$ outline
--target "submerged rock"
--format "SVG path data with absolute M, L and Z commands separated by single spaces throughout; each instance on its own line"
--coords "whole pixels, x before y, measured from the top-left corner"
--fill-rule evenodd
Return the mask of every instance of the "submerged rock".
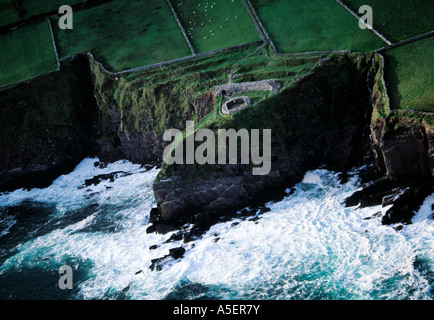
M 186 252 L 185 248 L 181 247 L 177 247 L 169 250 L 169 254 L 166 255 L 160 258 L 155 259 L 151 260 L 151 264 L 148 268 L 152 271 L 161 271 L 163 267 L 163 264 L 171 259 L 172 259 L 176 260 L 182 258 L 185 252 Z

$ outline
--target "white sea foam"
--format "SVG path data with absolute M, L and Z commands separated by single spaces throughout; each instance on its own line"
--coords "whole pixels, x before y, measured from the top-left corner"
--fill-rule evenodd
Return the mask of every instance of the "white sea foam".
M 434 261 L 434 224 L 430 216 L 434 195 L 429 196 L 414 218 L 413 223 L 398 231 L 391 226 L 382 226 L 380 218 L 364 219 L 387 209 L 380 206 L 362 209 L 344 207 L 342 201 L 358 188 L 357 176 L 340 185 L 335 173 L 324 170 L 316 170 L 307 173 L 302 183 L 297 185 L 293 194 L 278 202 L 268 204 L 270 211 L 261 215 L 258 221 L 237 219 L 215 225 L 200 239 L 188 244 L 180 242 L 164 243 L 171 235 L 147 234 L 149 211 L 155 204 L 152 192 L 152 182 L 159 170 L 143 171 L 139 166 L 123 161 L 115 163 L 104 169 L 94 168 L 93 163 L 97 159 L 86 159 L 71 174 L 60 177 L 49 188 L 17 191 L 0 197 L 0 205 L 15 205 L 24 199 L 56 203 L 57 215 L 65 214 L 73 209 L 97 202 L 99 206 L 95 212 L 79 221 L 55 230 L 19 245 L 16 253 L 7 259 L 0 269 L 0 273 L 28 266 L 43 268 L 60 266 L 71 257 L 75 262 L 73 269 L 87 268 L 87 276 L 76 284 L 80 290 L 79 297 L 89 299 L 113 297 L 123 289 L 128 299 L 160 299 L 180 290 L 185 283 L 199 284 L 209 291 L 192 293 L 187 298 L 195 298 L 205 295 L 225 299 L 247 299 L 251 298 L 272 299 L 397 299 L 430 299 Z M 160 272 L 148 270 L 152 259 L 166 255 L 169 249 L 183 245 L 187 250 L 182 259 L 169 261 Z M 84 189 L 77 189 L 84 181 L 96 175 L 124 170 L 133 174 Z M 114 228 L 109 231 L 98 228 L 102 218 Z M 415 261 L 422 261 L 422 267 L 415 268 Z M 149 245 L 160 245 L 156 250 L 150 250 Z M 85 196 L 99 191 L 95 198 Z

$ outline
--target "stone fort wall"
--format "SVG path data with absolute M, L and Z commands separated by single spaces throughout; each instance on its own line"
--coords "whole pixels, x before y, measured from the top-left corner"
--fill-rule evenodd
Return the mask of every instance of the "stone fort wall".
M 232 83 L 224 85 L 214 87 L 212 90 L 215 96 L 222 96 L 220 95 L 232 96 L 248 92 L 263 91 L 270 91 L 274 93 L 278 92 L 281 88 L 281 84 L 280 81 L 274 79 L 265 80 L 252 82 L 236 83 Z

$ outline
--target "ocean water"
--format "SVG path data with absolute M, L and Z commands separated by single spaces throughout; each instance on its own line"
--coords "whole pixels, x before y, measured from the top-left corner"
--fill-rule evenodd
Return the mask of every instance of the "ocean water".
M 152 182 L 158 172 L 156 168 L 147 171 L 139 166 L 126 161 L 119 161 L 102 168 L 93 166 L 96 159 L 84 159 L 71 174 L 61 176 L 45 189 L 20 190 L 0 195 L 0 299 L 273 299 L 432 299 L 434 288 L 434 223 L 431 210 L 434 194 L 428 197 L 409 225 L 405 226 L 399 231 L 390 226 L 381 226 L 381 218 L 373 216 L 388 209 L 381 206 L 361 209 L 343 207 L 343 200 L 361 186 L 355 169 L 347 183 L 340 183 L 336 173 L 321 169 L 307 172 L 302 182 L 295 186 L 295 191 L 281 201 L 267 203 L 270 211 L 259 215 L 254 219 L 235 219 L 213 225 L 201 238 L 191 242 L 167 241 L 174 232 L 163 235 L 146 233 L 150 210 L 155 204 L 152 191 Z M 181 246 L 186 249 L 184 257 L 178 260 L 167 259 L 161 271 L 150 271 L 151 260 L 168 254 L 169 250 Z M 69 265 L 73 271 L 73 289 L 59 289 L 59 267 Z M 95 176 L 121 171 L 113 181 L 105 180 L 98 184 L 83 188 L 84 181 Z

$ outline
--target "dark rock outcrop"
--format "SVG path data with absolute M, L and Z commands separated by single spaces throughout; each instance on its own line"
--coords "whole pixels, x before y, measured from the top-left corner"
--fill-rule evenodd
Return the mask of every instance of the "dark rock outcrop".
M 165 263 L 171 259 L 176 260 L 182 258 L 185 252 L 186 252 L 185 248 L 181 247 L 177 247 L 177 248 L 170 249 L 168 254 L 160 258 L 152 259 L 149 268 L 152 271 L 161 271 L 163 267 L 164 263 Z
M 434 146 L 432 134 L 428 128 L 418 122 L 404 119 L 382 120 L 372 125 L 371 133 L 372 139 L 372 146 L 376 153 L 375 158 L 378 169 L 384 172 L 387 178 L 394 179 L 406 176 L 412 176 L 414 177 L 434 175 L 434 169 L 432 160 L 434 155 L 433 150 Z
M 377 205 L 387 206 L 393 205 L 385 214 L 382 219 L 382 224 L 390 224 L 397 223 L 410 224 L 415 211 L 419 209 L 426 197 L 434 192 L 434 175 L 433 166 L 434 146 L 433 129 L 418 121 L 398 118 L 376 120 L 371 126 L 372 147 L 374 151 L 377 174 L 381 177 L 370 185 L 355 193 L 346 200 L 346 206 L 353 206 L 359 205 L 363 207 Z

